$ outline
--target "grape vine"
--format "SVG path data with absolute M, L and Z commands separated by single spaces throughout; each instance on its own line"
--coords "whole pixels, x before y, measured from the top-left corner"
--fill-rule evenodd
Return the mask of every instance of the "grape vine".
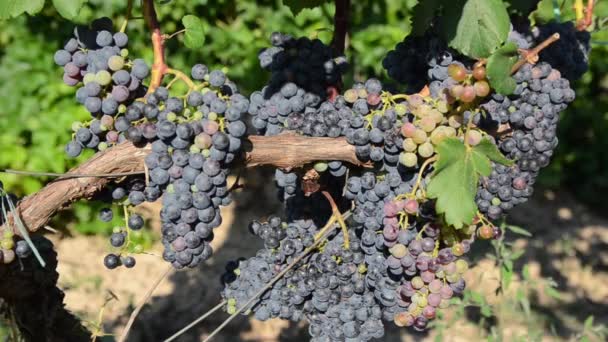
M 72 138 L 65 148 L 67 157 L 78 157 L 86 148 L 96 151 L 99 159 L 115 151 L 134 152 L 129 169 L 108 169 L 111 173 L 140 171 L 111 181 L 110 177 L 96 182 L 106 206 L 98 215 L 105 225 L 119 214 L 125 223 L 114 228 L 109 240 L 112 251 L 102 261 L 108 269 L 136 267 L 136 255 L 145 251 L 131 237 L 147 223 L 134 209 L 145 202 L 161 201 L 161 239 L 164 247 L 163 258 L 175 268 L 195 267 L 212 256 L 213 231 L 222 224 L 221 207 L 231 204 L 233 187 L 227 177 L 242 165 L 273 164 L 278 193 L 286 211 L 284 217 L 274 215 L 251 223 L 248 230 L 265 245 L 256 255 L 229 263 L 223 276 L 222 307 L 231 316 L 220 329 L 241 312 L 263 321 L 273 318 L 308 322 L 311 341 L 367 341 L 383 337 L 386 323 L 425 331 L 433 319 L 466 289 L 467 254 L 479 240 L 495 239 L 501 234 L 496 224 L 510 209 L 530 198 L 539 171 L 548 165 L 557 144 L 558 115 L 576 98 L 570 85 L 588 69 L 589 34 L 580 23 L 554 23 L 525 28 L 511 23 L 501 1 L 483 2 L 496 17 L 474 12 L 493 27 L 479 28 L 479 43 L 467 38 L 468 27 L 457 24 L 450 39 L 442 30 L 451 22 L 434 11 L 418 7 L 427 17 L 413 20 L 414 31 L 385 55 L 382 64 L 393 85 L 373 77 L 346 86 L 343 78 L 349 69 L 345 53 L 348 1 L 337 1 L 335 37 L 330 46 L 318 40 L 276 32 L 269 37 L 269 46 L 258 53 L 259 66 L 269 72 L 268 84 L 246 98 L 224 72 L 196 63 L 188 73 L 170 68 L 164 56 L 164 43 L 174 35 L 162 35 L 152 1 L 143 1 L 143 12 L 153 40 L 154 64 L 131 55 L 126 25 L 116 32 L 110 18 L 98 18 L 88 27 L 76 27 L 74 33 L 54 55 L 54 62 L 63 69 L 63 83 L 76 88 L 75 97 L 92 116 L 89 120 L 72 124 Z M 5 193 L 0 183 L 2 197 L 0 263 L 10 264 L 38 253 L 26 236 L 15 228 L 21 218 L 13 204 L 19 201 Z M 462 11 L 470 16 L 475 0 L 468 0 Z M 102 178 L 106 176 L 85 171 L 79 177 Z M 68 202 L 85 195 L 77 191 L 64 199 Z M 43 219 L 27 227 L 33 232 L 43 224 Z M 180 93 L 173 85 L 182 81 L 187 89 Z M 45 220 L 58 209 L 48 209 Z

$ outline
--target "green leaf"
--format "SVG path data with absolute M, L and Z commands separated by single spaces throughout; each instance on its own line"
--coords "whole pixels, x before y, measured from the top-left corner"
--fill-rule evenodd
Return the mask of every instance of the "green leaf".
M 186 30 L 185 33 L 184 42 L 185 46 L 191 49 L 201 48 L 205 41 L 205 30 L 203 22 L 197 17 L 193 15 L 187 15 L 182 18 L 182 22 Z
M 593 326 L 594 316 L 592 315 L 586 318 L 584 322 L 584 327 L 586 330 L 590 330 Z
M 442 17 L 442 27 L 440 31 L 450 46 L 469 57 L 476 58 L 486 58 L 506 41 L 510 28 L 510 20 L 504 3 L 500 0 L 454 0 L 448 2 L 444 12 L 447 14 Z
M 310 9 L 314 8 L 319 7 L 328 2 L 328 0 L 282 0 L 283 5 L 288 7 L 294 16 L 297 16 L 302 10 L 306 9 Z
M 518 61 L 519 57 L 516 44 L 509 42 L 496 51 L 488 58 L 487 65 L 487 76 L 490 82 L 491 87 L 497 92 L 504 95 L 509 95 L 516 89 L 516 81 L 511 76 L 511 70 L 513 66 Z
M 430 25 L 435 16 L 435 15 L 441 4 L 441 0 L 420 0 L 417 5 L 413 8 L 412 19 L 412 29 L 411 34 L 418 36 L 423 35 Z
M 45 0 L 0 0 L 0 20 L 16 17 L 24 13 L 28 13 L 29 15 L 33 15 L 41 11 L 44 5 Z
M 52 0 L 53 4 L 60 15 L 65 18 L 70 20 L 75 18 L 79 13 L 82 7 L 88 0 Z
M 435 170 L 427 189 L 427 197 L 437 199 L 436 206 L 437 213 L 445 214 L 446 223 L 458 229 L 471 223 L 477 211 L 475 196 L 480 175 L 487 176 L 492 172 L 490 160 L 508 165 L 512 162 L 501 155 L 496 146 L 484 138 L 481 143 L 474 147 L 465 146 L 463 142 L 455 138 L 449 138 L 442 141 L 436 148 L 439 158 L 435 165 Z
M 520 227 L 512 225 L 508 225 L 504 226 L 509 230 L 516 234 L 523 235 L 523 236 L 532 237 L 532 234 L 526 230 Z
M 541 0 L 534 11 L 530 14 L 530 18 L 534 24 L 540 25 L 541 24 L 545 24 L 551 21 L 556 21 L 560 22 L 574 19 L 575 17 L 574 8 L 574 0 Z

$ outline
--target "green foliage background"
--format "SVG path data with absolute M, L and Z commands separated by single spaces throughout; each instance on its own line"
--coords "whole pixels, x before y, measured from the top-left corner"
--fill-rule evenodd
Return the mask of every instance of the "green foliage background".
M 87 119 L 88 113 L 74 100 L 74 90 L 61 82 L 62 71 L 53 64 L 53 54 L 71 34 L 73 23 L 61 18 L 48 0 L 43 11 L 33 18 L 26 15 L 7 21 L 0 21 L 0 158 L 0 168 L 62 172 L 91 156 L 87 154 L 76 160 L 67 160 L 63 152 L 64 145 L 70 138 L 70 126 L 73 121 Z M 257 64 L 257 52 L 268 45 L 268 36 L 275 30 L 299 36 L 318 37 L 326 42 L 330 41 L 332 33 L 333 4 L 310 10 L 304 10 L 296 17 L 278 0 L 244 1 L 228 0 L 175 0 L 157 8 L 164 32 L 170 33 L 182 29 L 181 18 L 191 13 L 202 19 L 206 27 L 206 41 L 203 49 L 189 50 L 183 46 L 183 37 L 173 39 L 167 44 L 168 61 L 173 67 L 188 71 L 190 66 L 198 62 L 224 69 L 246 94 L 262 87 L 267 77 Z M 608 49 L 605 44 L 594 44 L 591 71 L 576 85 L 578 98 L 574 105 L 564 114 L 560 129 L 561 144 L 551 166 L 543 175 L 543 184 L 553 187 L 569 187 L 588 202 L 598 204 L 601 199 L 597 194 L 608 189 L 608 95 Z M 348 56 L 352 67 L 346 83 L 372 76 L 386 79 L 381 63 L 382 57 L 410 32 L 409 18 L 416 0 L 388 0 L 384 1 L 353 1 Z M 108 16 L 114 19 L 117 27 L 123 22 L 127 0 L 89 0 L 74 21 L 85 24 L 97 17 Z M 152 53 L 143 20 L 134 19 L 129 22 L 130 54 L 152 61 Z M 77 222 L 75 228 L 88 234 L 112 229 L 93 220 L 94 210 L 89 206 L 77 206 L 73 214 L 60 216 L 61 221 Z M 0 174 L 8 190 L 24 196 L 37 190 L 50 179 Z M 594 42 L 608 41 L 608 34 L 594 34 Z M 599 4 L 597 14 L 608 13 L 608 5 L 604 2 Z M 140 9 L 136 7 L 134 15 L 140 16 Z

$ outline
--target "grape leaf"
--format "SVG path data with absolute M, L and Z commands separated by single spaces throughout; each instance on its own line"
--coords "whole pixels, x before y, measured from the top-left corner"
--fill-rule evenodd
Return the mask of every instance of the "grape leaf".
M 306 9 L 310 9 L 318 7 L 328 2 L 328 0 L 282 0 L 283 5 L 288 7 L 294 16 L 297 16 L 302 10 Z
M 413 8 L 412 19 L 412 32 L 411 34 L 419 36 L 424 34 L 424 33 L 429 27 L 435 15 L 441 4 L 441 0 L 422 0 Z
M 88 0 L 53 0 L 53 4 L 58 12 L 61 16 L 67 19 L 74 19 L 79 13 L 82 7 Z
M 574 10 L 574 0 L 541 0 L 535 10 L 530 15 L 531 22 L 535 24 L 545 24 L 553 20 L 560 22 L 572 20 L 576 17 Z
M 540 0 L 503 0 L 509 4 L 509 9 L 508 7 L 509 12 L 525 17 L 529 15 L 533 10 L 535 10 Z
M 502 45 L 507 38 L 510 28 L 510 20 L 504 3 L 500 0 L 455 0 L 446 2 L 445 14 L 442 18 L 441 28 L 440 32 L 444 37 L 450 46 L 469 57 L 476 58 L 483 58 L 487 57 L 500 46 Z
M 435 165 L 435 170 L 427 189 L 427 197 L 436 199 L 436 209 L 438 213 L 445 215 L 446 223 L 458 229 L 471 223 L 477 211 L 475 197 L 480 176 L 489 176 L 492 170 L 491 161 L 507 165 L 513 162 L 504 157 L 498 150 L 496 146 L 487 139 L 483 139 L 480 144 L 474 147 L 465 146 L 463 142 L 455 138 L 449 138 L 442 141 L 436 148 L 439 158 Z
M 505 45 L 493 53 L 487 60 L 487 76 L 490 82 L 491 87 L 497 92 L 504 95 L 512 94 L 515 89 L 517 84 L 511 76 L 511 69 L 518 59 L 519 53 L 518 55 L 517 46 L 512 42 L 507 42 Z
M 187 15 L 182 18 L 182 22 L 186 30 L 185 32 L 184 43 L 188 48 L 193 49 L 202 47 L 205 41 L 205 30 L 203 22 L 197 17 L 193 15 Z
M 16 17 L 26 12 L 30 15 L 33 15 L 41 11 L 44 5 L 45 0 L 2 0 L 0 3 L 0 20 Z

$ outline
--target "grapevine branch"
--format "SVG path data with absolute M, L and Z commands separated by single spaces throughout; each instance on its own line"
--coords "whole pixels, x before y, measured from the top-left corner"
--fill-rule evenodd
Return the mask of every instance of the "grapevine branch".
M 111 182 L 110 174 L 140 174 L 144 172 L 144 158 L 150 151 L 150 147 L 136 147 L 128 141 L 96 154 L 86 162 L 70 171 L 62 177 L 53 181 L 37 192 L 21 200 L 16 209 L 29 232 L 34 232 L 44 227 L 53 216 L 60 210 L 81 199 L 89 199 Z M 348 144 L 345 138 L 332 138 L 308 137 L 291 134 L 283 134 L 275 136 L 251 136 L 247 144 L 244 162 L 246 167 L 270 165 L 286 169 L 298 167 L 319 160 L 337 160 L 347 162 L 359 166 L 366 166 L 357 159 L 354 146 Z M 81 177 L 84 175 L 92 175 L 92 177 Z M 10 224 L 13 218 L 9 217 Z M 14 223 L 9 225 L 14 228 Z
M 164 74 L 168 71 L 168 67 L 165 61 L 164 50 L 164 37 L 161 32 L 155 9 L 153 0 L 143 0 L 143 6 L 144 18 L 150 30 L 153 49 L 154 58 L 151 73 L 151 80 L 149 86 L 148 93 L 152 92 L 161 85 Z

